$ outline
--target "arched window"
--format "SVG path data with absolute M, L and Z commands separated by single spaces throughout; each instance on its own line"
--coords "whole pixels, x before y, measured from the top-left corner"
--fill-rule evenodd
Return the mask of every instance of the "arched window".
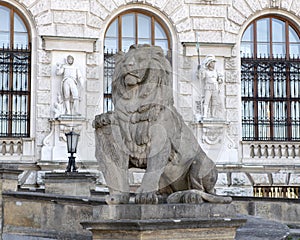
M 113 56 L 116 52 L 121 51 L 126 52 L 132 44 L 147 44 L 161 46 L 165 52 L 167 57 L 170 59 L 171 48 L 171 44 L 168 30 L 166 28 L 159 18 L 146 11 L 131 10 L 133 11 L 127 11 L 117 16 L 110 24 L 105 34 L 104 49 L 105 50 L 104 59 L 105 66 L 104 67 L 104 112 L 111 110 L 113 108 L 111 100 L 111 87 L 112 77 L 114 70 L 114 60 Z
M 9 5 L 0 5 L 0 137 L 29 137 L 30 105 L 30 61 L 31 57 L 30 48 L 30 35 L 27 26 L 21 14 L 16 9 Z
M 267 16 L 254 21 L 248 26 L 243 35 L 241 43 L 241 71 L 242 115 L 242 134 L 243 140 L 272 141 L 300 141 L 300 48 L 299 29 L 286 19 L 273 16 Z

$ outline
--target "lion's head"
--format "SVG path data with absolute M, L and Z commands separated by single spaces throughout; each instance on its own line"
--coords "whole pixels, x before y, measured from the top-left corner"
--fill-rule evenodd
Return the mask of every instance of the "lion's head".
M 153 91 L 157 91 L 157 88 L 167 88 L 172 89 L 172 82 L 171 65 L 164 55 L 164 53 L 161 47 L 151 46 L 147 44 L 141 45 L 132 45 L 126 54 L 119 53 L 116 57 L 116 63 L 115 72 L 113 80 L 112 92 L 114 104 L 120 98 L 127 99 L 131 99 L 132 95 L 132 89 L 138 87 L 138 98 L 146 98 L 153 95 Z M 168 97 L 172 98 L 172 94 Z M 167 94 L 166 97 L 171 94 Z

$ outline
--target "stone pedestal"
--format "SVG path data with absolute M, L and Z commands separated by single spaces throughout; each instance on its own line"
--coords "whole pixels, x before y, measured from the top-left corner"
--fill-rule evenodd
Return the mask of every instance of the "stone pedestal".
M 87 120 L 81 116 L 66 115 L 62 115 L 56 119 L 50 119 L 51 128 L 51 132 L 45 137 L 43 141 L 43 145 L 41 151 L 41 159 L 38 164 L 44 172 L 45 171 L 63 169 L 65 169 L 68 158 L 67 145 L 65 133 L 67 133 L 72 130 L 80 135 L 78 144 L 77 149 L 76 157 L 76 161 L 82 165 L 82 161 L 85 160 L 94 158 L 94 152 L 90 148 L 92 144 L 90 143 L 86 133 L 87 124 Z M 91 154 L 91 156 L 88 155 Z
M 208 240 L 206 239 L 215 240 L 219 239 L 226 240 L 231 240 L 235 239 L 236 229 L 242 225 L 244 221 L 240 219 L 154 219 L 149 220 L 112 220 L 83 223 L 84 228 L 92 230 L 93 240 L 108 240 L 112 239 L 117 240 L 117 239 L 124 240 L 155 240 L 159 239 L 180 240 L 190 240 L 194 239 L 201 240 Z
M 194 125 L 195 130 L 198 142 L 203 149 L 210 158 L 214 160 L 216 164 L 229 164 L 238 163 L 238 150 L 236 144 L 233 139 L 229 136 L 230 123 L 224 120 L 212 119 L 204 119 Z
M 207 239 L 211 240 L 216 239 L 231 240 L 235 239 L 235 235 L 237 228 L 244 224 L 246 220 L 237 217 L 233 205 L 229 204 L 219 204 L 204 203 L 200 204 L 169 204 L 147 205 L 138 205 L 134 204 L 109 206 L 105 205 L 97 207 L 93 214 L 95 221 L 81 222 L 84 228 L 92 232 L 94 240 L 98 239 L 105 240 L 112 239 L 145 240 L 170 239 L 174 240 Z
M 18 177 L 23 171 L 12 168 L 8 168 L 4 167 L 3 169 L 0 165 L 0 180 L 1 178 L 0 184 L 0 188 L 1 194 L 0 194 L 2 197 L 2 192 L 5 191 L 17 191 L 18 187 Z
M 63 173 L 46 173 L 45 176 L 45 192 L 48 193 L 56 194 L 60 195 L 79 196 L 83 196 L 87 197 L 90 196 L 90 190 L 94 188 L 95 184 L 96 178 L 95 176 L 88 173 L 81 173 L 83 172 L 78 173 L 74 172 L 69 173 L 65 173 L 61 172 Z

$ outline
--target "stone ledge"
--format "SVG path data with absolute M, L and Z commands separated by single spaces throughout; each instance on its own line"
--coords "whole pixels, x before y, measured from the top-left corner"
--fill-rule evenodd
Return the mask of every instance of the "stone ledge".
M 236 229 L 246 223 L 245 219 L 232 219 L 228 218 L 220 219 L 203 218 L 205 219 L 191 218 L 179 218 L 177 219 L 162 219 L 140 220 L 114 220 L 83 222 L 80 223 L 86 230 L 90 230 L 93 234 L 93 239 L 96 240 L 120 239 L 125 240 L 155 240 L 159 239 L 180 240 L 180 239 L 191 240 L 195 239 L 202 240 L 208 239 L 213 240 L 221 239 L 226 240 L 231 240 L 235 239 Z
M 100 205 L 94 208 L 94 215 L 95 219 L 110 220 L 112 219 L 117 220 L 123 219 L 140 220 L 160 219 L 197 218 L 205 219 L 208 218 L 234 218 L 236 215 L 236 210 L 234 204 L 220 204 L 206 203 L 207 202 L 199 204 L 172 204 L 142 205 L 134 204 L 112 205 Z
M 139 220 L 130 219 L 116 220 L 90 221 L 86 222 L 80 222 L 86 229 L 109 230 L 107 229 L 114 230 L 140 231 L 153 230 L 180 229 L 208 228 L 212 227 L 212 225 L 215 227 L 239 227 L 244 224 L 247 220 L 239 218 L 231 218 L 217 219 L 219 218 L 212 219 L 206 218 L 208 219 L 188 218 L 179 218 L 177 219 L 161 219 Z

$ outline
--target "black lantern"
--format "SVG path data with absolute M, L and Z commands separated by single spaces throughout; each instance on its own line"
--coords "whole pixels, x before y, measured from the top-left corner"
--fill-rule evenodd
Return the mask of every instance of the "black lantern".
M 77 169 L 75 163 L 75 156 L 72 154 L 76 153 L 77 147 L 78 142 L 79 138 L 80 135 L 76 133 L 72 130 L 68 133 L 65 133 L 67 141 L 67 149 L 69 154 L 70 152 L 71 156 L 68 157 L 69 159 L 68 165 L 66 171 L 67 172 L 71 172 L 71 168 L 72 170 L 72 172 L 77 172 Z

